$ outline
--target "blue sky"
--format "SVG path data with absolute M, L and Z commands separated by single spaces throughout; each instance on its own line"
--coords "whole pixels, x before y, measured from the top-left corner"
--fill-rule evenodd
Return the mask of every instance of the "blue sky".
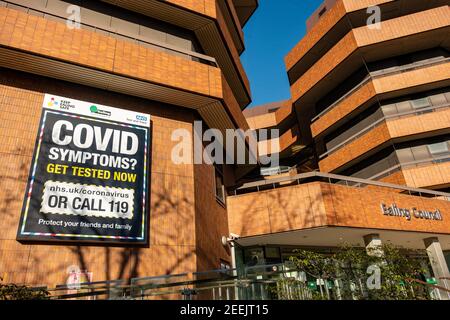
M 300 40 L 304 36 L 306 29 L 306 20 L 319 6 L 324 0 L 260 0 L 260 6 L 253 16 L 244 28 L 245 38 L 246 50 L 242 56 L 242 61 L 250 81 L 253 99 L 251 106 L 255 106 L 271 102 L 288 99 L 290 96 L 289 85 L 286 70 L 284 63 L 284 57 Z

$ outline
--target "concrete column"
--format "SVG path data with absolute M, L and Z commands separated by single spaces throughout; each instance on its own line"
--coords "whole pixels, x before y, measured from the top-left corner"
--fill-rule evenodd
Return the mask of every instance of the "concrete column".
M 381 257 L 383 256 L 382 243 L 381 239 L 379 235 L 380 234 L 371 234 L 364 236 L 364 240 L 366 248 L 367 254 L 372 256 Z
M 430 238 L 424 239 L 424 241 L 433 271 L 435 277 L 438 283 L 438 285 L 447 289 L 450 290 L 450 281 L 441 279 L 442 278 L 450 278 L 449 270 L 440 244 L 438 238 L 434 237 L 435 238 Z M 441 299 L 446 300 L 450 300 L 450 293 L 443 290 L 439 290 L 440 295 Z

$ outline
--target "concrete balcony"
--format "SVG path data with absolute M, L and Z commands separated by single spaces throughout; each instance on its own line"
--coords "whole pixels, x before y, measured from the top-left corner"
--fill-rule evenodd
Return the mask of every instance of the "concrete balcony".
M 413 0 L 338 0 L 318 21 L 314 26 L 306 35 L 291 51 L 285 58 L 285 62 L 291 84 L 293 83 L 351 30 L 352 26 L 356 28 L 367 24 L 368 13 L 366 11 L 369 6 L 379 6 L 382 13 L 381 17 L 383 21 L 409 14 L 449 4 L 444 0 L 431 1 Z
M 112 91 L 199 110 L 208 125 L 223 130 L 236 127 L 248 128 L 246 122 L 240 111 L 240 107 L 219 68 L 214 66 L 214 59 L 193 53 L 180 53 L 171 48 L 165 48 L 166 53 L 154 44 L 113 34 L 89 28 L 73 29 L 68 28 L 64 19 L 36 11 L 26 12 L 0 6 L 0 66 Z M 200 61 L 190 59 L 191 55 Z
M 229 230 L 244 239 L 248 237 L 270 236 L 277 234 L 302 231 L 315 233 L 321 230 L 330 233 L 321 240 L 343 242 L 333 238 L 333 228 L 356 228 L 360 230 L 387 230 L 411 232 L 433 232 L 446 235 L 450 235 L 450 199 L 448 194 L 365 180 L 325 174 L 315 172 L 291 177 L 282 178 L 246 184 L 239 190 L 240 194 L 228 198 Z M 382 204 L 389 206 L 393 204 L 400 208 L 423 210 L 433 212 L 440 211 L 443 220 L 422 219 L 412 216 L 409 221 L 404 217 L 396 217 L 385 215 L 380 208 Z M 300 241 L 306 245 L 309 241 L 309 235 L 305 234 Z M 421 194 L 422 196 L 409 195 L 404 193 Z M 356 186 L 345 186 L 346 182 Z M 320 239 L 315 245 L 323 243 Z M 339 180 L 340 184 L 331 183 Z
M 295 122 L 295 114 L 293 110 L 291 100 L 287 100 L 285 101 L 277 102 L 259 106 L 250 109 L 246 109 L 243 113 L 247 120 L 251 129 L 256 129 L 270 128 L 275 127 L 281 130 L 284 128 L 291 127 Z M 282 125 L 286 122 L 287 126 Z
M 434 61 L 427 63 L 397 70 L 376 76 L 369 76 L 359 85 L 338 100 L 314 118 L 312 120 L 311 129 L 313 138 L 323 135 L 332 130 L 354 114 L 373 104 L 378 100 L 382 100 L 386 98 L 391 98 L 407 94 L 411 90 L 419 90 L 422 88 L 438 88 L 450 85 L 450 59 L 446 59 L 441 61 Z
M 234 4 L 239 20 L 242 26 L 244 26 L 248 21 L 258 7 L 259 5 L 259 0 L 232 0 Z
M 304 147 L 300 145 L 300 133 L 298 125 L 295 125 L 284 132 L 283 132 L 279 138 L 265 140 L 259 141 L 259 145 L 258 152 L 259 156 L 266 156 L 271 154 L 278 153 L 281 159 L 288 157 L 293 155 L 299 151 Z
M 403 115 L 380 119 L 370 127 L 357 134 L 320 156 L 319 167 L 322 172 L 335 172 L 344 170 L 353 164 L 369 157 L 386 146 L 395 142 L 449 133 L 450 129 L 447 124 L 450 123 L 450 109 L 447 105 L 439 108 L 431 108 L 428 113 L 423 113 L 419 111 L 410 113 Z
M 101 1 L 133 11 L 183 28 L 194 32 L 203 49 L 206 54 L 215 58 L 224 74 L 242 109 L 249 104 L 251 100 L 250 85 L 239 56 L 244 49 L 241 27 L 236 24 L 236 11 L 234 14 L 230 3 L 218 3 L 225 0 L 171 0 L 167 1 L 155 0 L 150 0 L 146 1 L 136 0 L 119 1 L 113 0 L 101 0 Z M 227 12 L 221 12 L 227 8 Z M 230 30 L 229 26 L 233 26 Z
M 404 185 L 414 188 L 440 189 L 450 187 L 450 159 L 446 158 L 438 161 L 434 161 L 405 165 L 399 165 L 382 174 L 382 178 L 378 179 L 379 181 Z
M 348 33 L 296 81 L 291 85 L 291 93 L 296 106 L 312 105 L 327 93 L 333 89 L 336 84 L 342 82 L 367 62 L 374 61 L 419 50 L 438 47 L 450 48 L 450 41 L 448 35 L 450 28 L 450 6 L 442 6 L 436 8 L 396 18 L 381 22 L 381 29 L 370 29 L 366 26 L 353 29 Z

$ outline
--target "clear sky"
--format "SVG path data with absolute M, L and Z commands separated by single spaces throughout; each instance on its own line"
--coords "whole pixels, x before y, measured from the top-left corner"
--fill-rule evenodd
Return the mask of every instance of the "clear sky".
M 324 0 L 260 0 L 260 6 L 244 28 L 246 50 L 242 56 L 242 61 L 247 72 L 251 85 L 253 100 L 252 106 L 288 99 L 290 97 L 289 84 L 284 63 L 284 57 L 300 40 L 304 35 L 306 31 L 306 20 L 319 6 Z

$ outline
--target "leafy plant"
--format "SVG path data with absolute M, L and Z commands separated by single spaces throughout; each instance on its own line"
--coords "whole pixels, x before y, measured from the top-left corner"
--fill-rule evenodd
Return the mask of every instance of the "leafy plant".
M 303 271 L 325 285 L 318 285 L 321 294 L 312 289 L 312 298 L 332 298 L 327 281 L 337 282 L 341 285 L 333 292 L 335 298 L 342 299 L 393 300 L 422 299 L 431 299 L 428 290 L 419 284 L 410 280 L 419 278 L 421 274 L 427 273 L 424 267 L 424 260 L 416 250 L 408 250 L 393 246 L 389 244 L 385 244 L 379 247 L 375 247 L 368 250 L 349 245 L 343 245 L 334 255 L 325 255 L 320 253 L 304 250 L 296 250 L 290 260 L 295 266 L 297 270 Z M 371 274 L 367 272 L 371 266 L 378 268 L 380 277 L 378 288 L 367 288 L 367 279 Z M 283 291 L 278 294 L 283 299 Z M 324 286 L 326 293 L 322 291 Z M 282 283 L 285 287 L 287 283 Z
M 50 295 L 48 291 L 44 289 L 36 289 L 25 286 L 13 284 L 3 284 L 3 279 L 0 278 L 0 300 L 48 300 Z

